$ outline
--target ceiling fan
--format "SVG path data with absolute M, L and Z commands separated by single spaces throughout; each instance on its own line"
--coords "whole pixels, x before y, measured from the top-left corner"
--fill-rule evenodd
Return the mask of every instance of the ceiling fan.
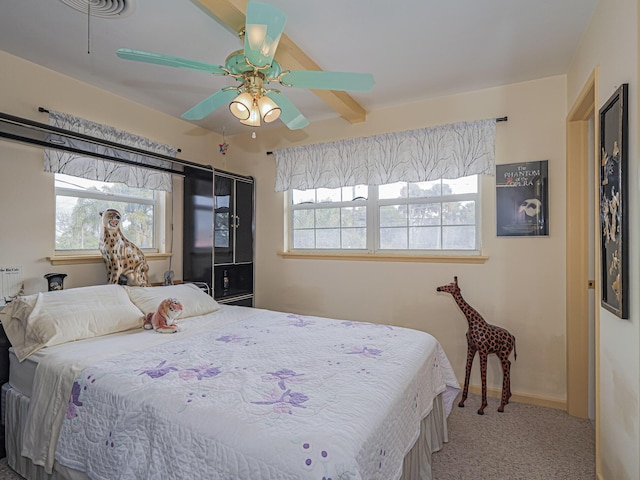
M 259 126 L 261 121 L 268 123 L 279 118 L 291 130 L 303 128 L 310 123 L 290 100 L 279 90 L 270 88 L 269 83 L 276 82 L 285 87 L 362 92 L 370 91 L 374 84 L 373 74 L 362 73 L 334 72 L 308 70 L 284 70 L 274 58 L 275 53 L 286 22 L 286 15 L 271 5 L 251 0 L 247 3 L 245 28 L 239 34 L 244 37 L 244 49 L 233 52 L 228 56 L 223 66 L 156 53 L 124 48 L 117 50 L 117 56 L 124 59 L 207 72 L 213 74 L 230 76 L 241 84 L 233 86 L 224 87 L 188 110 L 181 117 L 188 120 L 200 120 L 228 102 L 231 113 L 245 125 Z

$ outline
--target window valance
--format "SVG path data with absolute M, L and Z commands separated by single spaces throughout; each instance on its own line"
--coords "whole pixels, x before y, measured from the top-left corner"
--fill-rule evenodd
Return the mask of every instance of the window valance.
M 171 191 L 171 175 L 167 173 L 87 156 L 51 148 L 44 148 L 45 172 L 61 173 L 94 180 L 123 183 L 132 187 Z M 55 127 L 131 147 L 172 157 L 176 156 L 176 149 L 107 125 L 100 124 L 65 113 L 49 111 L 49 124 Z M 66 145 L 87 151 L 124 159 L 144 165 L 154 165 L 170 169 L 170 162 L 85 141 L 69 137 L 60 138 Z M 55 139 L 50 137 L 49 142 L 55 144 Z
M 291 148 L 274 151 L 276 166 L 276 180 L 275 191 L 285 191 L 290 189 L 333 188 L 362 184 L 367 185 L 380 185 L 399 181 L 416 182 L 445 178 L 452 179 L 475 174 L 495 175 L 495 142 L 496 118 L 484 120 L 466 122 L 319 144 Z

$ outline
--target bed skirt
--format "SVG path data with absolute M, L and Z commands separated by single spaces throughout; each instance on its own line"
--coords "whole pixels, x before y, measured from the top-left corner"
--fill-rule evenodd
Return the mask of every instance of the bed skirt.
M 5 410 L 6 448 L 8 465 L 27 480 L 89 480 L 84 473 L 63 466 L 55 461 L 53 474 L 47 474 L 42 466 L 34 465 L 28 458 L 21 456 L 23 426 L 28 413 L 30 398 L 10 387 L 3 392 L 3 401 Z M 447 423 L 442 393 L 434 399 L 434 404 L 431 413 L 422 421 L 419 435 L 410 451 L 405 455 L 401 480 L 432 480 L 431 463 L 431 454 L 441 449 L 444 443 L 448 441 Z
M 4 392 L 6 444 L 8 465 L 20 475 L 29 480 L 90 480 L 84 473 L 69 469 L 55 462 L 53 474 L 47 474 L 42 466 L 34 465 L 31 460 L 21 455 L 22 445 L 22 433 L 24 424 L 28 414 L 30 398 L 22 394 L 15 389 L 10 388 Z
M 445 394 L 440 394 L 434 399 L 433 408 L 429 415 L 422 420 L 419 436 L 411 449 L 404 458 L 401 480 L 432 480 L 431 459 L 432 453 L 439 451 L 448 440 L 447 417 L 445 411 L 443 398 Z

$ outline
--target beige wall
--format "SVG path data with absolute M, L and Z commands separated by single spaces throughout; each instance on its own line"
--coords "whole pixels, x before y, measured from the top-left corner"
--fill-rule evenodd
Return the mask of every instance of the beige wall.
M 220 142 L 218 135 L 195 127 L 191 124 L 157 112 L 0 51 L 0 112 L 48 124 L 47 114 L 37 112 L 39 106 L 68 113 L 102 123 L 181 148 L 180 158 L 204 164 L 211 164 Z M 23 266 L 26 294 L 46 290 L 47 286 L 43 274 L 50 272 L 66 272 L 65 288 L 107 283 L 105 264 L 71 265 L 53 266 L 45 258 L 54 254 L 54 192 L 53 175 L 43 172 L 43 153 L 41 149 L 7 141 L 0 140 L 0 226 L 0 266 Z M 177 233 L 182 231 L 182 179 L 175 176 L 174 228 Z M 182 274 L 182 237 L 180 233 L 174 237 L 174 256 L 171 266 L 179 279 Z M 162 281 L 163 274 L 169 267 L 169 261 L 151 261 L 150 276 L 153 282 Z M 170 233 L 171 214 L 166 225 Z M 171 241 L 167 233 L 167 245 Z
M 456 371 L 458 378 L 463 382 L 466 353 L 466 321 L 450 295 L 435 293 L 436 286 L 452 281 L 454 275 L 458 276 L 464 298 L 481 313 L 488 322 L 504 326 L 517 337 L 518 360 L 512 365 L 512 389 L 514 393 L 564 402 L 566 397 L 565 324 L 565 148 L 566 84 L 564 75 L 530 82 L 415 103 L 411 109 L 396 108 L 370 113 L 365 124 L 351 125 L 341 119 L 313 123 L 302 132 L 259 132 L 255 141 L 244 135 L 231 138 L 228 162 L 237 171 L 254 175 L 257 183 L 257 214 L 256 295 L 258 307 L 404 326 L 429 331 L 440 340 Z M 476 119 L 505 116 L 510 119 L 497 125 L 496 150 L 498 164 L 548 159 L 550 172 L 551 232 L 549 238 L 508 238 L 496 236 L 495 199 L 495 179 L 486 177 L 482 184 L 483 216 L 482 228 L 483 252 L 490 257 L 484 265 L 283 259 L 277 253 L 283 249 L 284 214 L 282 194 L 273 193 L 275 169 L 273 157 L 265 155 L 266 151 L 284 147 Z M 501 370 L 496 357 L 490 357 L 489 385 L 501 389 Z M 472 382 L 479 386 L 479 364 L 476 360 Z
M 0 52 L 0 111 L 45 122 L 36 109 L 40 105 L 115 126 L 183 149 L 182 158 L 209 164 L 215 159 L 216 167 L 256 177 L 256 287 L 258 307 L 405 326 L 429 331 L 441 341 L 461 381 L 464 377 L 466 321 L 449 295 L 435 293 L 435 288 L 459 276 L 464 298 L 490 322 L 508 328 L 517 338 L 518 359 L 512 366 L 512 391 L 562 403 L 566 398 L 564 254 L 565 250 L 564 218 L 566 78 L 561 76 L 416 103 L 411 109 L 395 108 L 371 113 L 366 124 L 350 125 L 341 119 L 314 123 L 301 132 L 259 130 L 255 141 L 246 134 L 228 138 L 229 152 L 225 158 L 217 153 L 218 136 L 201 131 L 193 126 Z M 497 124 L 496 148 L 498 164 L 548 159 L 550 171 L 551 233 L 548 238 L 497 238 L 496 234 L 494 178 L 483 178 L 483 253 L 490 257 L 484 265 L 304 260 L 284 260 L 277 254 L 283 247 L 283 195 L 274 193 L 274 160 L 264 152 L 297 144 L 318 142 L 507 115 L 510 121 Z M 44 259 L 53 253 L 53 179 L 42 171 L 42 153 L 38 149 L 0 140 L 0 187 L 2 232 L 0 250 L 0 265 L 24 265 L 27 293 L 47 289 L 41 275 L 54 270 L 70 274 L 64 285 L 71 287 L 106 282 L 103 264 L 53 267 Z M 501 370 L 495 357 L 490 358 L 489 387 L 501 388 Z M 168 263 L 152 262 L 152 279 L 159 280 Z M 176 235 L 174 270 L 180 273 L 180 235 Z M 471 382 L 480 384 L 477 361 Z M 182 224 L 177 214 L 174 228 L 179 232 Z
M 636 0 L 601 0 L 598 4 L 592 23 L 575 58 L 568 75 L 568 107 L 572 106 L 592 71 L 597 67 L 599 71 L 598 110 L 622 83 L 629 84 L 628 210 L 629 214 L 629 250 L 630 320 L 622 320 L 600 307 L 600 360 L 598 365 L 600 372 L 600 453 L 602 478 L 608 480 L 640 479 L 640 310 L 640 299 L 638 295 L 639 269 L 639 252 L 640 224 L 638 217 L 640 171 L 638 167 L 638 5 Z

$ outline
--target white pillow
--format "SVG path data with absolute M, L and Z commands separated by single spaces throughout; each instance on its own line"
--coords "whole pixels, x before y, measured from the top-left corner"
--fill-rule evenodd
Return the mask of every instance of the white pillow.
M 118 285 L 101 285 L 35 294 L 14 300 L 16 304 L 6 315 L 10 317 L 9 328 L 5 330 L 17 356 L 20 361 L 44 347 L 108 334 L 141 327 L 143 322 L 142 312 L 132 303 L 124 289 Z
M 26 296 L 18 296 L 0 312 L 0 319 L 3 328 L 10 342 L 19 361 L 21 361 L 29 355 L 42 347 L 41 343 L 38 339 L 27 333 L 26 326 L 26 322 L 35 305 L 38 294 Z
M 214 299 L 194 284 L 186 284 L 152 287 L 134 287 L 126 286 L 124 287 L 133 303 L 143 312 L 145 316 L 149 313 L 155 312 L 162 301 L 167 298 L 176 298 L 183 304 L 183 311 L 179 319 L 203 315 L 217 311 L 221 307 Z

